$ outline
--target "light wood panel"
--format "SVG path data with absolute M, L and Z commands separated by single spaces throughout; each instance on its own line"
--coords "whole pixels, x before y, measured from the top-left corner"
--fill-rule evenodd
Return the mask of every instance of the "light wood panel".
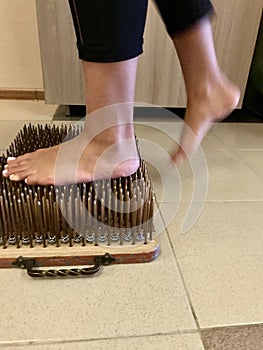
M 225 73 L 235 82 L 241 87 L 241 103 L 243 100 L 244 94 L 248 76 L 252 60 L 256 42 L 260 21 L 262 15 L 263 1 L 261 0 L 213 0 L 214 5 L 217 15 L 213 24 L 215 45 L 219 61 Z
M 84 104 L 84 88 L 80 64 L 77 57 L 76 42 L 67 0 L 36 0 L 38 15 L 42 61 L 43 66 L 46 101 L 50 103 L 63 104 Z M 140 57 L 137 77 L 136 102 L 142 102 L 165 106 L 185 107 L 186 101 L 184 84 L 180 67 L 172 42 L 167 33 L 154 5 L 150 0 L 145 35 L 144 54 Z M 251 63 L 261 15 L 263 0 L 213 0 L 217 15 L 213 21 L 213 26 L 216 50 L 221 67 L 231 79 L 239 85 L 242 91 L 241 106 Z
M 263 0 L 213 0 L 213 4 L 215 8 L 216 14 L 212 22 L 216 49 L 220 65 L 229 78 L 238 84 L 241 88 L 242 94 L 239 106 L 241 106 L 251 63 L 261 16 L 263 3 Z M 144 54 L 140 59 L 138 71 L 136 101 L 153 103 L 159 105 L 184 107 L 186 103 L 186 99 L 183 79 L 178 59 L 170 39 L 165 32 L 165 28 L 154 6 L 150 3 L 145 34 L 145 46 Z
M 39 89 L 43 89 L 43 84 L 38 36 L 35 0 L 0 0 L 0 46 L 1 50 L 0 61 L 0 90 L 8 89 L 21 90 L 25 89 L 30 90 Z
M 84 81 L 82 77 L 82 68 L 77 53 L 76 42 L 74 30 L 67 0 L 36 0 L 40 43 L 41 56 L 43 72 L 46 102 L 50 104 L 85 104 L 84 93 Z

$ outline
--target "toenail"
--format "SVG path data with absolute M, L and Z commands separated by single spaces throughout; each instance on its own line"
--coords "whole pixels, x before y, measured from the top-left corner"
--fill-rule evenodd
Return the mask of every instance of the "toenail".
M 7 163 L 4 167 L 4 169 L 7 169 L 8 168 L 8 164 Z
M 13 181 L 17 181 L 18 180 L 17 175 L 13 174 L 12 173 L 9 177 L 10 180 Z
M 10 161 L 15 160 L 17 158 L 15 157 L 8 157 L 7 160 Z
M 2 175 L 5 176 L 7 175 L 8 171 L 6 169 L 2 171 Z

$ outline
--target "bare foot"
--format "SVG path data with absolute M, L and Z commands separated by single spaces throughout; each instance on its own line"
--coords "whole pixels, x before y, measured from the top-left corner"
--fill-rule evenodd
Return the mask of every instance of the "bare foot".
M 90 141 L 84 132 L 75 138 L 60 145 L 46 149 L 42 149 L 20 156 L 15 159 L 9 159 L 2 176 L 10 177 L 10 180 L 17 181 L 25 180 L 26 183 L 30 185 L 36 184 L 43 185 L 60 185 L 93 181 L 98 179 L 111 178 L 130 175 L 136 171 L 139 165 L 139 161 L 136 144 L 133 132 L 130 127 L 124 126 L 116 126 L 104 131 Z
M 239 102 L 240 94 L 239 88 L 222 76 L 221 80 L 212 85 L 209 90 L 202 94 L 202 92 L 197 96 L 195 96 L 191 99 L 189 99 L 184 121 L 184 126 L 181 137 L 180 146 L 178 150 L 172 155 L 172 162 L 178 165 L 195 153 L 207 132 L 208 132 L 214 123 L 222 120 L 232 112 Z

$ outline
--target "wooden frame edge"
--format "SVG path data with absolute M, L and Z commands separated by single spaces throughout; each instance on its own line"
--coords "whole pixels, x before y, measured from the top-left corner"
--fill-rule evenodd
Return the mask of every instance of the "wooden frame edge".
M 45 95 L 44 90 L 34 89 L 6 89 L 0 88 L 0 99 L 4 99 L 9 100 L 11 99 L 16 100 L 45 100 Z

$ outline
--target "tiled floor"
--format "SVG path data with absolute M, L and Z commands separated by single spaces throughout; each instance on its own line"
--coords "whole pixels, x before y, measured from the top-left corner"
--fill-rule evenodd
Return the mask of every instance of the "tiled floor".
M 167 152 L 179 138 L 181 123 L 150 121 L 145 120 L 136 125 L 136 134 L 139 139 L 143 156 L 147 161 L 150 174 L 156 193 L 160 211 L 154 220 L 159 231 L 164 225 L 168 228 L 160 235 L 161 257 L 148 264 L 107 266 L 97 277 L 71 280 L 32 280 L 21 270 L 0 270 L 0 349 L 82 349 L 99 350 L 103 349 L 182 350 L 263 350 L 263 158 L 263 124 L 217 124 L 203 142 L 203 153 L 183 166 L 177 171 L 167 166 Z M 0 101 L 0 151 L 4 151 L 24 123 L 51 123 L 56 106 L 46 106 L 40 102 Z M 192 205 L 192 215 L 186 221 L 194 224 L 186 234 L 181 233 L 194 190 L 197 194 Z M 206 190 L 204 166 L 207 162 L 208 186 L 206 201 L 202 203 Z

